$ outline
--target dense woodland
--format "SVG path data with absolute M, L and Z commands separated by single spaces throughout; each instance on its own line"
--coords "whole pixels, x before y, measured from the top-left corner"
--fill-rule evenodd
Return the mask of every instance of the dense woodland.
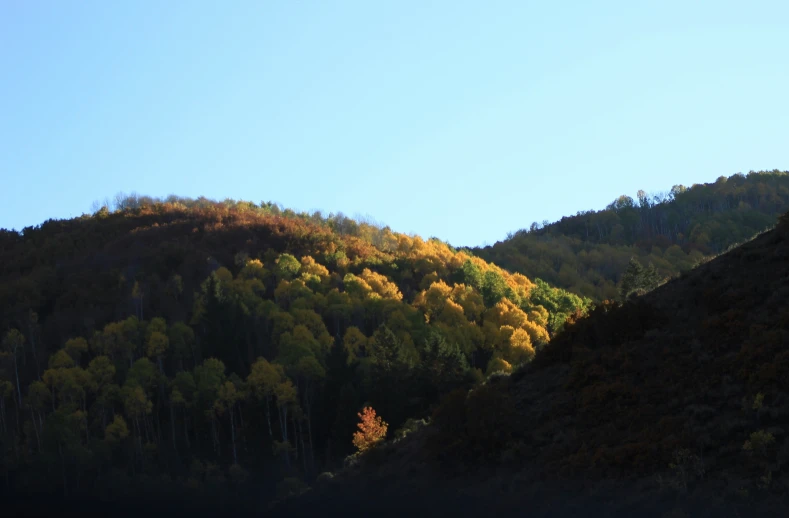
M 336 215 L 299 214 L 268 203 L 118 196 L 112 205 L 71 220 L 52 220 L 19 232 L 0 230 L 0 479 L 11 490 L 120 495 L 133 490 L 239 491 L 251 482 L 258 492 L 276 487 L 281 495 L 337 466 L 354 451 L 352 441 L 361 408 L 371 405 L 395 432 L 409 419 L 427 415 L 442 394 L 477 383 L 493 372 L 507 372 L 528 361 L 561 329 L 568 315 L 586 312 L 590 301 L 498 267 L 434 239 L 425 240 Z
M 585 316 L 568 320 L 563 330 L 529 362 L 511 374 L 495 374 L 470 390 L 460 389 L 447 394 L 433 413 L 431 422 L 398 443 L 387 443 L 335 478 L 332 484 L 285 503 L 294 517 L 316 508 L 348 512 L 352 504 L 368 515 L 383 507 L 408 515 L 421 497 L 423 508 L 451 509 L 451 516 L 610 516 L 742 518 L 759 516 L 784 517 L 789 506 L 789 350 L 789 212 L 775 228 L 626 303 L 611 300 L 598 305 Z
M 473 466 L 540 465 L 541 476 L 641 476 L 657 472 L 674 488 L 696 482 L 691 472 L 703 454 L 707 469 L 734 470 L 750 491 L 765 490 L 764 477 L 785 480 L 784 456 L 764 457 L 786 425 L 781 378 L 786 319 L 781 304 L 787 223 L 748 246 L 707 262 L 732 244 L 774 224 L 772 215 L 789 202 L 789 174 L 770 172 L 722 178 L 713 184 L 674 188 L 668 197 L 620 198 L 608 208 L 519 233 L 495 247 L 472 251 L 337 215 L 297 213 L 271 203 L 118 196 L 77 219 L 48 221 L 20 232 L 0 230 L 0 478 L 6 490 L 115 498 L 136 494 L 180 494 L 241 501 L 298 494 L 323 472 L 370 462 L 400 447 L 369 448 L 379 437 L 416 439 L 420 451 L 457 475 Z M 642 296 L 682 270 L 685 277 L 624 305 L 609 301 L 593 306 L 592 299 Z M 551 282 L 589 294 L 583 299 Z M 349 457 L 357 449 L 370 449 L 371 455 Z M 478 256 L 499 260 L 509 271 Z M 727 386 L 722 396 L 709 388 Z
M 662 278 L 671 278 L 773 226 L 777 217 L 789 208 L 789 172 L 774 171 L 719 177 L 715 183 L 688 186 L 676 185 L 668 192 L 649 195 L 643 191 L 638 192 L 637 199 L 622 195 L 603 210 L 582 212 L 554 223 L 532 224 L 530 228 L 516 232 L 507 239 L 492 246 L 474 250 L 475 254 L 510 271 L 522 273 L 532 279 L 543 279 L 554 285 L 597 301 L 619 298 L 621 277 L 633 257 L 646 268 L 651 262 Z

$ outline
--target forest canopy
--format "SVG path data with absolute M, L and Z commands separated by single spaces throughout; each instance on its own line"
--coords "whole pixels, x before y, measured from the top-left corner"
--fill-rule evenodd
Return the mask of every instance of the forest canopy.
M 370 406 L 396 431 L 409 418 L 427 414 L 442 394 L 476 383 L 492 372 L 507 371 L 530 361 L 571 316 L 586 311 L 591 301 L 501 268 L 440 241 L 396 233 L 388 228 L 335 215 L 297 213 L 269 203 L 178 198 L 156 199 L 131 194 L 72 220 L 51 220 L 20 232 L 0 231 L 0 330 L 3 336 L 0 357 L 0 473 L 14 488 L 59 488 L 69 494 L 104 484 L 106 492 L 119 491 L 133 480 L 163 480 L 187 489 L 239 483 L 252 473 L 274 480 L 309 480 L 352 452 L 358 412 Z
M 789 172 L 774 170 L 720 177 L 714 182 L 689 186 L 675 185 L 668 192 L 648 194 L 639 190 L 635 199 L 626 195 L 619 196 L 603 210 L 581 212 L 553 223 L 535 223 L 510 235 L 507 239 L 492 246 L 472 250 L 475 254 L 510 271 L 522 273 L 532 279 L 543 279 L 552 285 L 595 300 L 615 299 L 620 296 L 622 276 L 634 257 L 645 267 L 654 266 L 661 278 L 670 278 L 774 226 L 779 215 L 789 209 Z

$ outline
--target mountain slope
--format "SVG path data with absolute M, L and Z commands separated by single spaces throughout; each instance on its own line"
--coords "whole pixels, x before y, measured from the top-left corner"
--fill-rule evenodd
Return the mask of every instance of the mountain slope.
M 11 490 L 120 498 L 140 491 L 157 500 L 168 494 L 219 501 L 267 498 L 314 479 L 322 470 L 332 469 L 350 452 L 357 411 L 370 404 L 397 430 L 408 417 L 426 415 L 442 393 L 480 381 L 488 370 L 508 370 L 530 360 L 569 313 L 584 306 L 580 299 L 500 268 L 435 240 L 426 241 L 336 216 L 296 214 L 270 204 L 119 197 L 117 210 L 101 209 L 94 214 L 0 235 L 0 473 Z
M 650 196 L 640 190 L 637 200 L 621 195 L 604 210 L 583 212 L 543 226 L 534 223 L 529 230 L 520 230 L 506 240 L 491 246 L 472 250 L 475 254 L 510 271 L 517 271 L 533 279 L 544 279 L 551 284 L 598 301 L 618 298 L 617 285 L 631 258 L 636 257 L 644 266 L 652 262 L 664 278 L 674 276 L 772 226 L 777 217 L 789 208 L 789 172 L 772 171 L 720 177 L 715 183 L 694 185 L 690 187 L 674 186 L 670 192 Z
M 361 466 L 339 476 L 333 491 L 317 492 L 301 501 L 306 506 L 362 490 L 367 494 L 416 495 L 474 496 L 473 502 L 493 509 L 526 510 L 534 516 L 555 516 L 558 509 L 584 514 L 597 505 L 622 515 L 671 516 L 785 516 L 789 483 L 789 398 L 789 215 L 774 229 L 622 307 L 605 303 L 566 329 L 529 364 L 508 377 L 496 378 L 468 393 L 453 393 L 434 414 L 432 424 L 400 445 L 392 444 Z

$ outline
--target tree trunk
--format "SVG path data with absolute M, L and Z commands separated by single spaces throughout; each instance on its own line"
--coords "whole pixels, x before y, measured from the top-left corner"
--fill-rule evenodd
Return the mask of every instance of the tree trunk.
M 171 428 L 171 432 L 173 447 L 176 457 L 178 457 L 178 454 L 176 438 L 175 424 L 174 409 L 172 404 L 170 404 L 170 414 Z
M 269 437 L 273 439 L 273 434 L 270 416 L 270 405 L 269 396 L 266 396 L 265 401 L 265 412 L 267 420 L 269 435 Z
M 39 381 L 41 380 L 40 364 L 37 355 L 35 332 L 33 325 L 30 321 L 28 323 L 30 339 L 32 355 L 33 355 L 34 361 L 36 368 L 36 375 Z
M 234 404 L 230 409 L 231 433 L 231 439 L 233 451 L 233 460 L 234 464 L 238 464 L 237 457 L 237 453 L 235 437 L 234 413 L 233 409 Z
M 307 463 L 307 457 L 304 445 L 302 427 L 301 420 L 297 420 L 297 427 L 299 436 L 299 440 L 301 444 L 302 457 L 303 463 L 304 473 L 307 474 L 309 473 Z
M 136 448 L 140 454 L 142 450 L 141 445 L 141 430 L 139 424 L 139 418 L 135 416 L 134 420 L 135 426 L 135 431 L 137 436 L 137 440 L 135 441 L 137 448 Z
M 305 396 L 305 400 L 307 409 L 307 421 L 308 435 L 310 450 L 311 469 L 314 470 L 315 464 L 314 450 L 313 443 L 313 436 L 311 424 L 311 397 L 310 399 L 311 389 L 309 383 L 308 383 L 306 392 Z
M 14 350 L 14 365 L 16 378 L 16 382 L 18 394 L 18 402 L 20 409 L 22 405 L 22 400 L 20 384 L 18 370 L 18 366 L 16 354 L 16 350 Z
M 186 409 L 185 406 L 183 410 L 184 424 L 184 429 L 185 439 L 187 447 L 187 449 L 191 449 L 191 446 L 189 438 L 188 423 L 187 418 Z
M 67 480 L 66 473 L 64 456 L 62 450 L 62 446 L 60 442 L 58 442 L 58 448 L 59 454 L 61 461 L 61 466 L 63 485 L 63 494 L 65 498 L 67 495 Z
M 212 443 L 213 448 L 216 454 L 218 455 L 217 444 L 218 442 L 216 432 L 215 421 L 212 417 L 211 421 Z
M 289 441 L 288 443 L 287 424 L 287 409 L 284 405 L 278 413 L 280 421 L 281 431 L 283 442 L 283 447 L 286 449 L 283 451 L 285 458 L 287 470 L 291 469 L 290 468 L 290 458 L 288 449 Z
M 241 440 L 244 452 L 246 453 L 248 452 L 247 447 L 246 438 L 246 434 L 244 433 L 245 427 L 243 417 L 243 412 L 242 407 L 239 403 L 238 408 L 240 426 L 240 430 Z
M 307 426 L 308 428 L 308 435 L 310 450 L 310 454 L 311 468 L 314 472 L 315 464 L 314 445 L 313 440 L 313 436 L 311 424 L 311 417 L 308 410 Z
M 5 401 L 5 397 L 0 397 L 0 431 L 1 429 L 4 435 L 7 431 L 6 424 Z

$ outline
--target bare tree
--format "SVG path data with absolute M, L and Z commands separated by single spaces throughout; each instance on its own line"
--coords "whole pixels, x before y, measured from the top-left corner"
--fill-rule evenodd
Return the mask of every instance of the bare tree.
M 113 202 L 114 202 L 113 206 L 114 210 L 123 210 L 128 207 L 126 207 L 126 195 L 123 191 L 119 191 L 114 197 Z

